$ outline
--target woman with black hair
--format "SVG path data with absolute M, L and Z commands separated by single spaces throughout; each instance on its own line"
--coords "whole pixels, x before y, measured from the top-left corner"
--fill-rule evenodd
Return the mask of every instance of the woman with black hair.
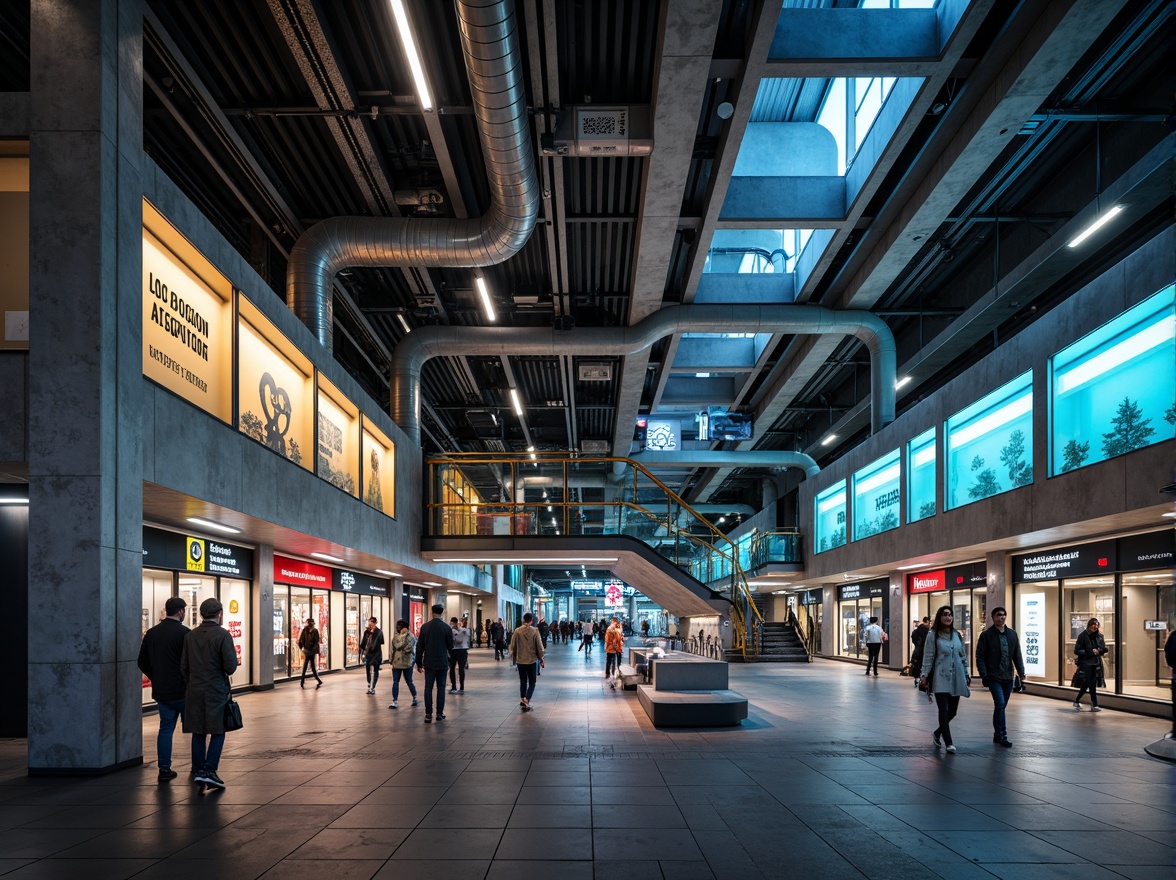
M 938 609 L 925 643 L 923 663 L 920 675 L 920 688 L 925 687 L 928 694 L 928 701 L 935 700 L 938 710 L 938 726 L 933 733 L 933 742 L 936 747 L 945 746 L 948 753 L 956 753 L 950 730 L 950 721 L 957 715 L 960 697 L 970 697 L 967 649 L 960 634 L 953 628 L 953 614 L 950 606 L 943 606 Z
M 1108 653 L 1104 637 L 1100 631 L 1100 621 L 1096 618 L 1090 618 L 1086 629 L 1077 638 L 1074 652 L 1077 657 L 1078 669 L 1081 675 L 1078 694 L 1073 703 L 1074 710 L 1080 710 L 1082 697 L 1086 692 L 1090 694 L 1091 712 L 1099 712 L 1097 688 L 1103 684 L 1103 673 L 1102 656 Z

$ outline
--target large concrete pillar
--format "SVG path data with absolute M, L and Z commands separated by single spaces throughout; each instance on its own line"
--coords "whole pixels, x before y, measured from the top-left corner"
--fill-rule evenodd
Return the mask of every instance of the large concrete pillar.
M 142 762 L 141 683 L 136 661 L 140 640 L 142 526 L 141 202 L 142 122 L 142 0 L 32 0 L 30 150 L 30 429 L 29 638 L 29 773 L 98 773 Z
M 259 546 L 255 554 L 253 602 L 253 617 L 258 649 L 253 652 L 254 659 L 253 680 L 259 689 L 272 689 L 274 685 L 274 642 L 273 633 L 275 628 L 274 613 L 274 546 L 264 544 Z

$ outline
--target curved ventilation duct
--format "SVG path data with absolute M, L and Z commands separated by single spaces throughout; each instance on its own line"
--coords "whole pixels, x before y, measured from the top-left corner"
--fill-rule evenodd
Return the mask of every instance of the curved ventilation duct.
M 425 266 L 475 267 L 502 263 L 520 250 L 527 241 L 538 215 L 539 191 L 525 101 L 522 64 L 513 0 L 456 0 L 464 60 L 470 84 L 480 142 L 485 158 L 492 207 L 478 219 L 433 219 L 342 217 L 323 220 L 300 236 L 291 253 L 287 274 L 287 304 L 329 352 L 332 347 L 333 305 L 332 291 L 335 274 L 344 267 Z
M 865 310 L 838 311 L 815 305 L 743 305 L 693 304 L 663 307 L 629 328 L 587 328 L 566 332 L 549 329 L 430 326 L 416 329 L 403 338 L 392 355 L 390 383 L 390 415 L 416 446 L 420 444 L 420 379 L 423 363 L 436 356 L 493 356 L 546 355 L 551 357 L 573 355 L 629 356 L 647 348 L 663 337 L 686 332 L 736 332 L 855 335 L 867 345 L 871 356 L 871 423 L 874 434 L 895 419 L 896 346 L 893 335 L 883 319 Z
M 629 458 L 648 468 L 659 467 L 706 468 L 733 467 L 754 468 L 802 468 L 808 478 L 816 475 L 821 471 L 815 460 L 805 453 L 782 450 L 705 451 L 663 452 L 646 452 L 630 455 Z

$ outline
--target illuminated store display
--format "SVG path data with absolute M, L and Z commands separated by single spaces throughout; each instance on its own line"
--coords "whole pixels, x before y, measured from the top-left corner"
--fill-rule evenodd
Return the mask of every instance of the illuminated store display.
M 846 541 L 846 482 L 844 478 L 815 497 L 815 552 L 818 553 L 844 545 Z
M 899 451 L 896 449 L 853 474 L 853 540 L 859 540 L 900 526 L 900 470 Z
M 913 522 L 933 516 L 936 512 L 936 429 L 932 427 L 907 443 L 907 522 Z
M 363 501 L 390 516 L 395 516 L 395 445 L 365 418 L 362 435 L 363 441 L 361 457 Z
M 1171 438 L 1176 434 L 1176 313 L 1174 307 L 1176 285 L 1171 285 L 1054 355 L 1050 361 L 1050 477 L 1073 470 Z
M 985 396 L 949 419 L 946 424 L 945 438 L 946 475 L 945 508 L 950 510 L 1033 482 L 1032 370 Z
M 358 496 L 359 488 L 359 470 L 360 424 L 358 408 L 344 397 L 333 385 L 320 375 L 318 379 L 317 453 L 316 474 L 351 495 Z

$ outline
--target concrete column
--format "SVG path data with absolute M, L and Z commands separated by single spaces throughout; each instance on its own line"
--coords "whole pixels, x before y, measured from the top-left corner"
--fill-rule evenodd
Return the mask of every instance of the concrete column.
M 995 551 L 986 554 L 985 558 L 987 574 L 987 612 L 990 618 L 984 622 L 985 627 L 991 623 L 991 613 L 992 609 L 999 606 L 1009 608 L 1012 598 L 1009 582 L 1011 575 L 1011 555 L 1006 551 Z M 977 623 L 977 633 L 980 631 Z
M 901 670 L 905 662 L 905 646 L 910 635 L 906 623 L 907 616 L 904 609 L 903 572 L 895 570 L 889 573 L 888 606 L 889 625 L 886 630 L 889 638 L 886 648 L 887 666 L 892 669 Z
M 274 685 L 274 665 L 273 661 L 274 647 L 273 631 L 274 627 L 274 595 L 273 566 L 274 552 L 272 545 L 260 545 L 255 554 L 255 573 L 253 609 L 257 642 L 257 648 L 254 652 L 255 664 L 253 679 L 259 689 L 271 689 Z
M 142 113 L 142 0 L 32 0 L 30 140 L 30 496 L 29 641 L 38 648 L 29 655 L 29 773 L 98 773 L 142 762 L 141 683 L 136 661 L 140 640 L 142 517 L 141 209 Z

